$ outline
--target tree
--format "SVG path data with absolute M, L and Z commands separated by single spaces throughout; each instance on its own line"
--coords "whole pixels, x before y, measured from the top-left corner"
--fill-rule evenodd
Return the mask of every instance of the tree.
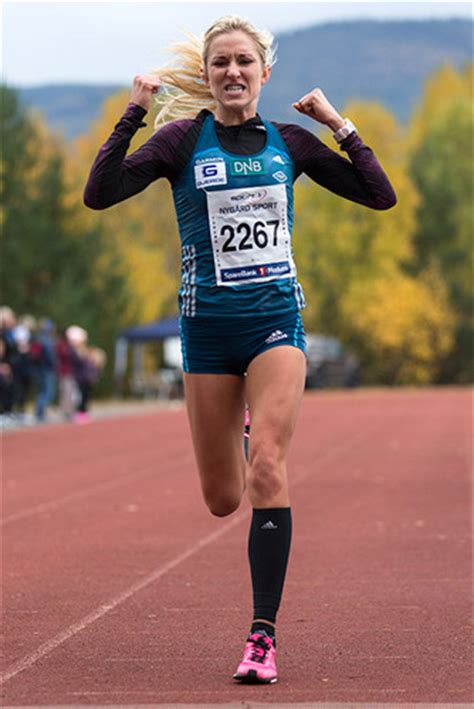
M 416 213 L 419 197 L 408 171 L 405 137 L 401 127 L 386 109 L 375 103 L 355 102 L 344 109 L 344 114 L 350 115 L 359 129 L 365 143 L 373 148 L 393 184 L 398 200 L 397 206 L 387 212 L 378 212 L 342 199 L 308 182 L 298 185 L 296 196 L 295 246 L 300 276 L 310 304 L 304 316 L 307 329 L 321 331 L 338 337 L 361 358 L 364 380 L 368 383 L 427 383 L 435 375 L 439 358 L 445 355 L 452 341 L 450 337 L 441 338 L 448 310 L 444 289 L 434 289 L 428 276 L 423 285 L 406 271 L 414 256 L 413 239 L 416 228 Z M 426 340 L 442 343 L 426 351 Z M 332 148 L 330 134 L 322 136 Z
M 429 384 L 437 379 L 440 363 L 452 348 L 454 324 L 443 280 L 435 269 L 424 271 L 420 280 L 399 271 L 375 279 L 367 289 L 362 282 L 353 283 L 342 306 L 346 320 L 351 326 L 353 343 L 357 343 L 357 350 L 365 364 L 366 381 L 388 384 Z
M 439 380 L 443 382 L 472 382 L 472 344 L 474 334 L 471 255 L 472 243 L 473 148 L 472 139 L 474 126 L 472 106 L 471 84 L 473 64 L 458 73 L 448 67 L 440 70 L 429 82 L 420 106 L 431 108 L 426 114 L 423 133 L 418 134 L 418 122 L 421 109 L 415 112 L 414 123 L 411 129 L 412 143 L 415 147 L 411 159 L 410 170 L 421 198 L 417 211 L 417 227 L 414 237 L 415 254 L 413 264 L 413 272 L 416 276 L 429 267 L 437 268 L 446 284 L 456 326 L 455 346 L 446 356 L 439 374 Z M 439 105 L 435 106 L 434 99 L 439 96 Z
M 65 148 L 58 138 L 50 134 L 40 117 L 28 113 L 19 105 L 16 93 L 4 85 L 1 89 L 2 99 L 2 258 L 4 266 L 2 276 L 2 297 L 18 314 L 27 312 L 37 317 L 50 316 L 60 328 L 77 321 L 88 330 L 92 341 L 109 349 L 118 324 L 117 313 L 121 313 L 126 297 L 123 281 L 112 257 L 107 271 L 101 270 L 102 234 L 95 224 L 85 228 L 78 218 L 78 206 L 67 190 Z
M 113 253 L 117 259 L 121 273 L 127 284 L 128 301 L 122 313 L 122 324 L 127 325 L 138 320 L 143 322 L 176 312 L 180 272 L 180 254 L 179 239 L 170 189 L 165 180 L 159 180 L 142 193 L 102 212 L 93 212 L 82 205 L 81 218 L 84 224 L 99 226 L 105 238 L 104 261 Z M 94 159 L 100 147 L 107 139 L 126 107 L 128 100 L 128 91 L 123 91 L 109 98 L 104 104 L 101 114 L 89 134 L 77 140 L 71 162 L 74 172 L 74 188 L 76 199 L 81 201 L 86 180 Z M 150 114 L 147 127 L 137 132 L 131 143 L 129 153 L 134 151 L 153 134 L 152 118 Z

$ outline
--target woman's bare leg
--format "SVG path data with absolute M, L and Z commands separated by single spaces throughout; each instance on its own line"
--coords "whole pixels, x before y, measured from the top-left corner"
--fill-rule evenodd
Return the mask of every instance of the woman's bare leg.
M 251 427 L 249 446 L 249 464 L 247 470 L 247 485 L 249 498 L 253 507 L 260 508 L 285 507 L 289 506 L 289 497 L 286 462 L 286 458 L 296 423 L 305 384 L 306 358 L 302 351 L 297 348 L 286 346 L 278 346 L 266 351 L 254 359 L 249 366 L 246 381 L 246 395 L 250 411 Z
M 245 409 L 245 384 L 243 375 L 185 374 L 184 379 L 186 402 L 191 431 L 204 499 L 211 512 L 218 516 L 225 516 L 233 512 L 239 506 L 245 487 L 245 462 L 243 446 L 244 417 Z

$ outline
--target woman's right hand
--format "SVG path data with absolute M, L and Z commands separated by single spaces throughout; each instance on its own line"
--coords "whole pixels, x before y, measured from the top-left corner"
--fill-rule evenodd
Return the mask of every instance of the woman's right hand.
M 134 78 L 130 101 L 142 107 L 147 111 L 151 108 L 153 94 L 159 91 L 161 82 L 157 76 L 149 75 L 139 75 Z

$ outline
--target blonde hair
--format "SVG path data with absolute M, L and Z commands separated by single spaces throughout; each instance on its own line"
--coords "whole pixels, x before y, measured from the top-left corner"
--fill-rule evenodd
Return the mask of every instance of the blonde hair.
M 155 130 L 170 121 L 182 118 L 192 118 L 202 109 L 215 110 L 216 102 L 202 77 L 202 70 L 206 65 L 211 43 L 219 35 L 236 31 L 244 31 L 254 42 L 264 68 L 270 68 L 277 61 L 273 35 L 265 30 L 258 30 L 248 21 L 238 16 L 225 16 L 214 23 L 201 38 L 186 31 L 187 42 L 176 42 L 168 49 L 176 56 L 176 64 L 153 70 L 153 73 L 158 75 L 162 82 L 162 86 L 156 100 L 158 111 L 154 124 Z

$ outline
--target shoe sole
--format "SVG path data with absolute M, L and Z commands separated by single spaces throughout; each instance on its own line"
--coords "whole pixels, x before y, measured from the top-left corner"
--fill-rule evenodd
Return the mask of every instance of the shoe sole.
M 244 675 L 234 675 L 233 678 L 243 684 L 272 684 L 277 682 L 277 677 L 269 679 L 265 679 L 259 678 L 255 670 L 250 670 Z

